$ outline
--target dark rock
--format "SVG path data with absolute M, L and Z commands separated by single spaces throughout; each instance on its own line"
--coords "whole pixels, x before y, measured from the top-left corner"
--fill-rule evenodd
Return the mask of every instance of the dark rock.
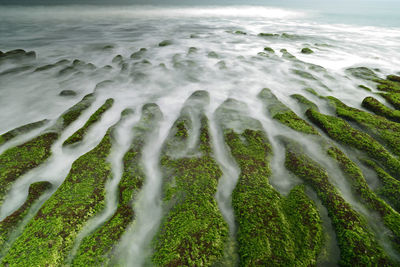
M 119 63 L 123 61 L 123 57 L 120 55 L 115 56 L 112 60 L 112 63 Z
M 60 92 L 59 95 L 60 96 L 76 96 L 77 94 L 75 91 L 71 90 L 64 90 Z
M 172 41 L 170 40 L 165 40 L 159 43 L 159 47 L 163 47 L 168 46 L 172 44 Z

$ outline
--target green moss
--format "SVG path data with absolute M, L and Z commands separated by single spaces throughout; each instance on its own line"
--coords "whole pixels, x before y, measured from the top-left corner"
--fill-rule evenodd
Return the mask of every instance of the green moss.
M 373 91 L 368 87 L 363 85 L 359 85 L 358 87 L 366 91 L 371 92 Z
M 62 114 L 60 119 L 58 121 L 59 124 L 61 124 L 61 129 L 65 129 L 67 127 L 79 117 L 82 113 L 85 110 L 91 106 L 95 99 L 94 94 L 89 94 L 85 96 L 84 96 L 82 100 L 69 109 L 64 113 Z
M 383 266 L 389 266 L 392 264 L 376 240 L 374 236 L 368 227 L 364 218 L 352 209 L 350 205 L 345 201 L 335 187 L 329 181 L 327 172 L 323 169 L 315 162 L 303 153 L 297 145 L 291 141 L 285 140 L 286 152 L 286 159 L 285 164 L 287 169 L 309 184 L 313 188 L 324 205 L 327 209 L 336 233 L 341 253 L 340 265 L 347 266 L 372 266 L 376 265 Z
M 91 116 L 84 126 L 77 131 L 66 140 L 63 144 L 63 146 L 68 145 L 69 145 L 82 141 L 83 138 L 92 125 L 99 121 L 104 113 L 111 108 L 115 100 L 111 99 L 107 99 L 105 103 L 93 114 Z
M 398 110 L 400 110 L 400 93 L 384 93 L 386 94 L 381 94 L 382 98 L 383 97 Z
M 367 109 L 374 112 L 376 114 L 385 117 L 390 120 L 396 122 L 400 122 L 400 111 L 394 110 L 386 106 L 373 97 L 367 97 L 362 101 L 362 106 Z
M 0 155 L 0 203 L 2 202 L 5 195 L 14 181 L 29 170 L 38 166 L 48 158 L 51 154 L 51 146 L 58 137 L 58 133 L 50 132 L 41 135 L 21 145 L 9 149 Z
M 3 248 L 13 232 L 27 214 L 29 210 L 37 199 L 46 191 L 50 189 L 52 185 L 48 182 L 37 182 L 30 185 L 27 199 L 26 200 L 23 205 L 10 215 L 0 222 L 0 247 Z
M 268 161 L 271 154 L 271 148 L 263 132 L 252 130 L 245 130 L 241 135 L 229 130 L 225 130 L 225 139 L 241 170 L 238 183 L 232 195 L 232 200 L 238 227 L 237 238 L 239 245 L 240 266 L 307 266 L 314 265 L 322 242 L 322 233 L 320 217 L 312 201 L 305 195 L 302 187 L 297 187 L 290 193 L 287 199 L 283 199 L 280 195 L 267 181 L 271 173 Z
M 387 92 L 391 92 L 400 93 L 400 83 L 395 81 L 390 80 L 378 79 L 373 80 L 378 83 L 380 84 L 377 87 L 378 90 Z
M 309 134 L 319 135 L 318 131 L 306 121 L 302 119 L 280 101 L 277 98 L 268 88 L 264 88 L 259 94 L 258 96 L 264 103 L 273 119 L 277 120 L 283 124 L 293 129 L 304 133 Z
M 338 162 L 340 167 L 349 181 L 352 187 L 352 191 L 356 193 L 359 196 L 369 209 L 377 212 L 383 218 L 384 224 L 392 231 L 388 235 L 393 242 L 396 248 L 400 251 L 400 214 L 395 211 L 387 204 L 374 193 L 369 187 L 361 171 L 357 165 L 352 161 L 340 150 L 336 147 L 330 147 L 328 150 L 328 154 Z
M 0 145 L 1 145 L 10 140 L 20 135 L 28 132 L 41 127 L 47 123 L 48 123 L 48 120 L 44 119 L 46 120 L 43 120 L 32 123 L 27 124 L 14 129 L 7 132 L 1 135 L 0 136 Z
M 388 75 L 387 78 L 387 80 L 393 81 L 399 83 L 400 83 L 400 76 L 396 75 Z
M 302 95 L 298 94 L 294 94 L 290 97 L 296 100 L 300 103 L 304 110 L 304 111 L 310 108 L 312 108 L 318 111 L 319 110 L 317 105 Z
M 212 158 L 207 118 L 202 114 L 198 149 L 201 155 L 197 157 L 172 158 L 166 153 L 165 149 L 169 150 L 168 140 L 161 159 L 161 163 L 167 175 L 164 185 L 164 206 L 170 208 L 162 222 L 160 230 L 155 239 L 154 244 L 155 252 L 152 258 L 154 263 L 159 266 L 208 266 L 221 260 L 228 237 L 228 228 L 222 217 L 214 198 L 217 188 L 218 180 L 222 173 L 214 159 Z M 175 128 L 172 133 L 179 131 Z
M 315 52 L 311 49 L 306 47 L 307 48 L 302 48 L 301 53 L 306 54 L 311 54 Z
M 111 172 L 110 164 L 107 160 L 111 147 L 110 129 L 97 147 L 82 156 L 75 161 L 72 166 L 70 172 L 63 183 L 58 189 L 44 204 L 35 216 L 29 223 L 19 238 L 13 244 L 8 253 L 2 260 L 2 265 L 12 264 L 16 266 L 58 266 L 62 264 L 67 254 L 72 247 L 75 238 L 77 234 L 88 220 L 102 209 L 104 205 L 105 183 Z
M 358 149 L 367 153 L 372 158 L 378 161 L 392 173 L 396 175 L 400 174 L 400 162 L 392 155 L 379 143 L 367 134 L 353 128 L 346 122 L 342 119 L 327 115 L 322 114 L 313 109 L 309 109 L 306 113 L 307 117 L 312 121 L 333 139 L 339 142 Z
M 94 100 L 94 96 L 91 93 L 83 98 L 80 102 L 72 107 L 64 113 L 60 117 L 55 124 L 45 131 L 46 132 L 19 146 L 10 148 L 0 155 L 0 203 L 2 202 L 5 195 L 11 185 L 16 179 L 30 170 L 38 166 L 48 158 L 50 157 L 52 144 L 58 139 L 60 132 L 78 118 L 83 111 L 89 107 Z M 11 134 L 7 133 L 3 140 L 9 138 L 22 131 L 30 130 L 33 126 L 34 128 L 46 122 L 42 121 L 13 130 Z
M 283 206 L 284 212 L 289 223 L 295 250 L 295 266 L 316 266 L 316 260 L 321 250 L 323 241 L 324 239 L 322 227 L 322 222 L 319 213 L 315 204 L 305 193 L 305 189 L 304 185 L 300 185 L 293 188 L 283 202 Z
M 338 116 L 350 121 L 354 121 L 364 129 L 368 131 L 371 135 L 377 137 L 381 141 L 394 153 L 399 156 L 400 154 L 400 124 L 392 122 L 383 117 L 371 114 L 367 112 L 354 108 L 348 106 L 343 103 L 339 100 L 333 97 L 328 97 L 331 103 L 336 109 L 336 113 Z
M 275 53 L 274 49 L 273 49 L 270 47 L 264 47 L 264 51 L 271 53 Z
M 382 183 L 382 187 L 378 189 L 378 195 L 379 195 L 386 200 L 387 200 L 396 211 L 400 212 L 400 182 L 392 177 L 392 176 L 388 174 L 374 162 L 366 159 L 365 163 L 375 170 L 377 174 L 378 178 L 381 182 Z
M 120 182 L 118 186 L 119 198 L 117 209 L 111 218 L 107 220 L 104 224 L 89 235 L 84 238 L 72 263 L 75 266 L 96 266 L 104 264 L 108 262 L 110 254 L 113 248 L 127 228 L 134 220 L 135 215 L 132 204 L 133 199 L 140 189 L 145 179 L 145 175 L 141 161 L 143 146 L 147 141 L 148 135 L 153 131 L 157 129 L 159 120 L 162 118 L 162 114 L 157 105 L 153 104 L 147 104 L 143 106 L 141 118 L 139 122 L 133 129 L 134 136 L 131 146 L 123 158 L 124 170 Z

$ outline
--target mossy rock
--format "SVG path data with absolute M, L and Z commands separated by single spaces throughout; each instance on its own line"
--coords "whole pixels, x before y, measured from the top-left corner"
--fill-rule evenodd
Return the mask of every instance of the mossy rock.
M 302 107 L 304 111 L 305 111 L 310 108 L 312 108 L 318 111 L 319 110 L 317 105 L 313 102 L 308 99 L 302 95 L 298 94 L 294 94 L 290 97 L 298 101 Z
M 109 262 L 112 250 L 128 227 L 134 222 L 135 218 L 134 210 L 132 205 L 134 196 L 137 195 L 142 186 L 145 179 L 145 175 L 141 160 L 142 156 L 143 147 L 148 141 L 148 137 L 153 131 L 157 131 L 159 122 L 162 118 L 162 114 L 159 108 L 156 104 L 145 104 L 142 109 L 142 114 L 139 122 L 133 127 L 132 131 L 134 136 L 129 149 L 123 157 L 123 172 L 118 187 L 119 200 L 117 208 L 113 215 L 97 229 L 82 240 L 76 255 L 72 261 L 72 265 L 89 266 L 106 264 Z M 127 110 L 122 113 L 123 118 L 132 115 L 131 111 Z
M 275 51 L 270 47 L 264 47 L 264 51 L 271 53 L 275 53 Z
M 111 166 L 107 159 L 111 151 L 112 139 L 111 133 L 115 127 L 111 127 L 107 132 L 99 144 L 93 149 L 76 160 L 72 165 L 70 172 L 56 192 L 46 201 L 18 238 L 12 245 L 8 253 L 2 260 L 2 265 L 13 264 L 20 266 L 34 265 L 38 266 L 53 265 L 63 265 L 66 257 L 72 248 L 75 239 L 78 233 L 88 221 L 92 217 L 104 208 L 105 196 L 105 185 L 111 174 Z
M 84 136 L 91 127 L 94 124 L 100 120 L 103 114 L 113 106 L 114 100 L 112 99 L 107 99 L 105 103 L 93 114 L 91 116 L 84 126 L 77 131 L 66 140 L 64 141 L 63 146 L 69 145 L 82 141 Z
M 400 111 L 391 109 L 380 102 L 376 99 L 372 97 L 367 97 L 363 100 L 362 105 L 363 107 L 373 112 L 378 115 L 382 116 L 392 121 L 396 122 L 400 122 Z
M 243 31 L 239 30 L 238 30 L 234 32 L 234 34 L 243 35 L 247 35 L 247 33 Z
M 9 242 L 10 237 L 23 220 L 36 200 L 38 200 L 44 193 L 52 188 L 52 184 L 48 182 L 37 182 L 30 185 L 28 192 L 28 196 L 23 205 L 15 211 L 0 222 L 0 248 L 3 253 L 11 244 L 5 242 Z M 5 256 L 0 254 L 0 257 Z
M 383 186 L 378 189 L 377 193 L 389 203 L 396 211 L 400 213 L 400 181 L 397 180 L 387 173 L 380 167 L 374 162 L 370 160 L 364 160 L 364 164 L 365 163 L 373 169 L 377 174 L 378 179 L 381 181 L 382 185 Z
M 160 47 L 164 47 L 167 46 L 172 45 L 172 41 L 170 40 L 163 40 L 165 41 L 160 42 L 158 46 Z
M 202 155 L 195 157 L 187 156 L 175 159 L 166 154 L 162 154 L 161 163 L 168 178 L 164 183 L 164 206 L 169 207 L 154 242 L 155 251 L 152 258 L 154 264 L 165 266 L 191 265 L 198 266 L 203 265 L 208 266 L 221 260 L 228 237 L 228 228 L 222 217 L 214 198 L 217 188 L 218 180 L 222 173 L 212 156 L 207 118 L 200 111 L 201 123 L 198 150 Z M 177 129 L 171 132 L 170 137 L 174 137 L 176 132 L 187 130 Z M 188 109 L 191 104 L 185 105 Z M 178 126 L 176 122 L 174 127 Z
M 311 49 L 306 47 L 301 49 L 301 53 L 306 54 L 311 54 L 315 52 Z
M 350 204 L 346 202 L 337 190 L 329 181 L 328 175 L 326 171 L 302 151 L 301 147 L 293 141 L 286 138 L 281 138 L 286 148 L 286 156 L 285 165 L 287 169 L 306 182 L 312 187 L 327 209 L 336 233 L 341 254 L 340 266 L 361 266 L 368 265 L 391 266 L 391 261 L 378 243 L 376 238 L 369 228 L 364 218 L 351 208 Z
M 146 48 L 141 48 L 140 50 L 131 54 L 130 58 L 133 59 L 141 59 L 143 55 L 144 55 L 147 50 Z M 162 46 L 161 44 L 160 46 Z
M 304 120 L 302 119 L 290 109 L 285 105 L 272 93 L 270 89 L 264 88 L 259 94 L 258 96 L 263 102 L 272 118 L 293 129 L 297 131 L 302 132 L 308 134 L 319 135 L 318 131 L 314 127 Z
M 383 117 L 371 114 L 367 112 L 354 108 L 348 106 L 336 98 L 332 97 L 326 98 L 330 101 L 331 105 L 335 107 L 336 113 L 338 116 L 350 121 L 355 122 L 360 126 L 366 131 L 383 143 L 386 147 L 396 155 L 400 156 L 400 124 L 390 121 Z
M 331 138 L 341 143 L 358 149 L 365 152 L 370 157 L 378 161 L 391 173 L 398 176 L 400 173 L 400 161 L 391 154 L 377 141 L 367 134 L 355 129 L 342 119 L 320 113 L 313 109 L 309 109 L 306 113 L 307 117 L 327 134 Z
M 60 92 L 59 95 L 60 96 L 68 97 L 75 96 L 78 94 L 74 91 L 72 90 L 64 90 Z
M 392 241 L 395 248 L 400 252 L 400 214 L 394 210 L 376 194 L 370 189 L 359 167 L 352 161 L 337 147 L 330 147 L 327 152 L 332 158 L 336 160 L 339 166 L 350 183 L 353 191 L 371 211 L 376 212 L 381 216 L 385 225 L 390 231 L 384 234 Z M 385 176 L 379 178 L 384 182 L 385 186 L 382 187 L 380 191 L 385 189 L 392 191 L 393 179 L 399 187 L 400 183 L 393 178 Z M 378 176 L 383 174 L 380 168 Z M 397 193 L 389 197 L 393 199 L 394 195 L 400 195 Z M 378 168 L 375 164 L 374 168 Z M 387 190 L 384 194 L 388 194 Z
M 374 80 L 378 78 L 378 77 L 374 71 L 366 67 L 357 67 L 353 68 L 349 68 L 345 70 L 346 73 L 353 76 L 354 77 L 364 80 Z
M 5 195 L 13 182 L 17 180 L 21 175 L 38 166 L 48 158 L 51 156 L 51 146 L 59 136 L 56 132 L 49 132 L 38 136 L 23 144 L 9 149 L 4 152 L 0 156 L 0 203 L 2 202 Z
M 380 95 L 383 97 L 392 105 L 398 110 L 400 110 L 400 93 L 384 93 Z
M 1 135 L 0 136 L 0 145 L 1 145 L 11 140 L 20 135 L 24 134 L 41 127 L 48 123 L 50 121 L 46 119 L 43 120 L 27 124 L 16 128 L 5 133 Z
M 258 36 L 263 37 L 279 37 L 280 35 L 279 34 L 269 33 L 259 33 Z

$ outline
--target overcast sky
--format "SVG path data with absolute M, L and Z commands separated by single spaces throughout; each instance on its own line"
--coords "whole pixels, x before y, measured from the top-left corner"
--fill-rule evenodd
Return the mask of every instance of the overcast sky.
M 282 5 L 291 5 L 300 6 L 304 4 L 316 4 L 323 5 L 337 3 L 335 4 L 356 3 L 365 4 L 369 2 L 382 2 L 394 2 L 399 0 L 338 0 L 334 1 L 322 0 L 0 0 L 0 4 L 15 5 L 41 5 L 78 4 L 99 4 L 103 5 L 105 4 L 109 5 L 128 4 L 163 4 L 167 5 L 172 4 L 203 5 L 215 5 L 238 4 L 249 4 Z

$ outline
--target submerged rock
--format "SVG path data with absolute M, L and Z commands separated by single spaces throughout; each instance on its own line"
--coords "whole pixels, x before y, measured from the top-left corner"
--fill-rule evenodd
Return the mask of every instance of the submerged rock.
M 219 58 L 218 54 L 216 52 L 212 51 L 208 53 L 208 57 L 211 58 Z
M 247 35 L 247 33 L 243 31 L 238 30 L 233 33 L 237 34 L 242 35 Z
M 279 37 L 280 35 L 279 34 L 267 33 L 259 33 L 258 36 L 263 37 Z
M 26 52 L 25 50 L 21 49 L 14 49 L 16 50 L 11 50 L 7 52 L 3 53 L 0 54 L 0 60 L 16 60 L 31 59 L 35 59 L 36 57 L 36 53 L 33 51 Z
M 165 41 L 160 42 L 158 46 L 160 47 L 164 47 L 167 46 L 172 45 L 172 41 L 170 40 L 163 40 Z
M 373 80 L 378 78 L 374 71 L 366 67 L 357 67 L 353 68 L 349 68 L 345 70 L 345 72 L 357 78 L 365 80 Z
M 123 57 L 121 55 L 117 55 L 112 59 L 112 63 L 121 63 L 123 61 Z
M 59 96 L 76 96 L 77 94 L 75 91 L 71 90 L 62 90 L 59 94 Z
M 147 50 L 146 48 L 141 48 L 139 51 L 135 52 L 132 54 L 131 54 L 130 58 L 133 59 L 140 59 L 144 54 Z

